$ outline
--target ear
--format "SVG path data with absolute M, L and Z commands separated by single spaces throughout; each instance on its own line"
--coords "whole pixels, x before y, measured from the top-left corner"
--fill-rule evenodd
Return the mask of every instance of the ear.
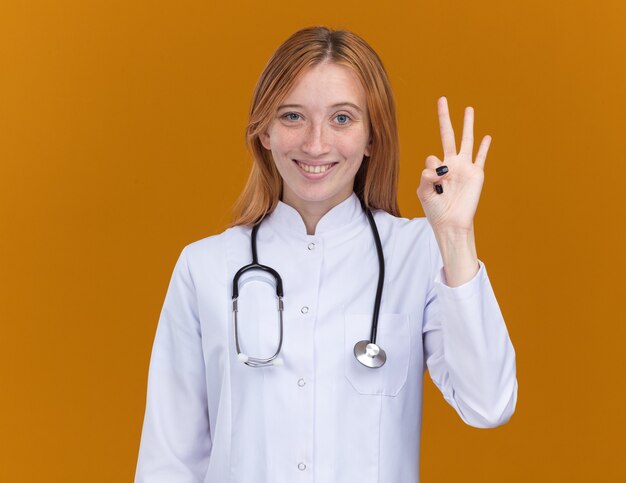
M 264 132 L 259 135 L 260 142 L 267 150 L 271 150 L 270 139 L 268 132 Z
M 371 155 L 372 139 L 371 136 L 365 148 L 364 155 L 370 157 Z

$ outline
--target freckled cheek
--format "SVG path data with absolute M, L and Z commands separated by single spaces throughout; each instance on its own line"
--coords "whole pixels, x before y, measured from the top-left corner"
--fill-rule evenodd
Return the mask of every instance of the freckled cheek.
M 299 148 L 303 142 L 300 136 L 296 133 L 286 132 L 288 133 L 282 133 L 277 140 L 276 147 L 282 152 L 289 152 Z
M 366 143 L 359 141 L 352 140 L 350 141 L 336 144 L 337 149 L 345 158 L 350 159 L 356 159 L 361 160 L 365 150 Z

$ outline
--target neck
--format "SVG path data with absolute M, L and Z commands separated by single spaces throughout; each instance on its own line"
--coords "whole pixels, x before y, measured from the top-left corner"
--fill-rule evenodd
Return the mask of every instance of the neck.
M 310 214 L 306 216 L 301 212 L 300 212 L 306 227 L 307 235 L 314 235 L 317 224 L 322 217 L 326 213 L 320 214 Z

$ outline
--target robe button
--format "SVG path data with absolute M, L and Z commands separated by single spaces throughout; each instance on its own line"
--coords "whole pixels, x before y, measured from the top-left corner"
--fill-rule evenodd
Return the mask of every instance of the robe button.
M 315 243 L 311 242 L 311 244 L 310 242 L 307 248 L 311 251 L 314 250 L 315 246 Z
M 302 462 L 298 464 L 298 468 L 300 471 L 304 471 L 306 469 L 306 465 Z
M 304 387 L 306 383 L 306 381 L 302 378 L 297 381 L 299 382 L 297 382 L 300 387 Z
M 301 309 L 301 313 L 303 314 L 307 314 L 309 310 L 310 309 L 306 306 L 303 306 Z

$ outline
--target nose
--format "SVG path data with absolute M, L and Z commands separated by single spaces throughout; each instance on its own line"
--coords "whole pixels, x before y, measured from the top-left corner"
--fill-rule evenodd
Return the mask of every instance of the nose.
M 304 153 L 314 158 L 320 157 L 329 151 L 327 136 L 324 125 L 321 123 L 310 123 L 306 128 L 301 148 Z

